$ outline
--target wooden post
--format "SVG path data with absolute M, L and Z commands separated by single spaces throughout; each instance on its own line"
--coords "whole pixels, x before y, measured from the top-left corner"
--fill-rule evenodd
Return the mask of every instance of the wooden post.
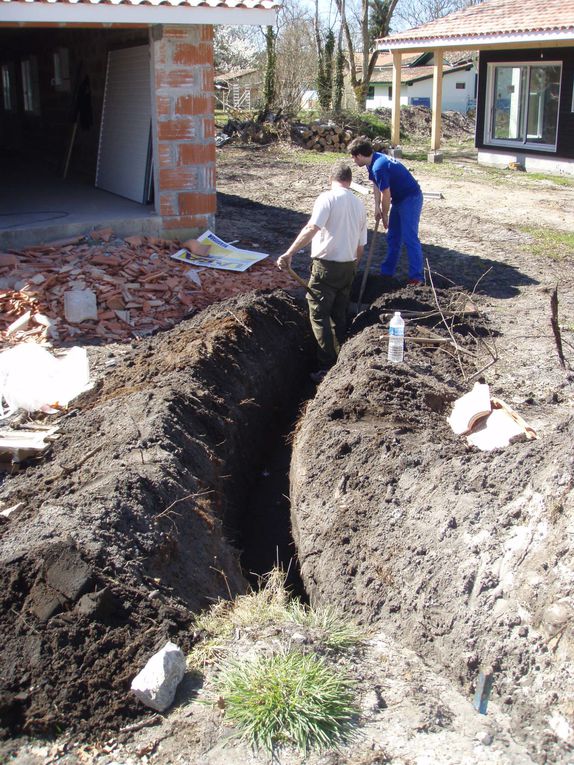
M 434 50 L 433 84 L 432 99 L 432 117 L 431 140 L 431 151 L 435 152 L 440 149 L 441 137 L 441 122 L 442 100 L 443 50 L 440 48 Z
M 400 106 L 401 84 L 401 65 L 402 55 L 400 51 L 392 51 L 393 62 L 392 97 L 391 135 L 391 143 L 394 148 L 400 144 Z

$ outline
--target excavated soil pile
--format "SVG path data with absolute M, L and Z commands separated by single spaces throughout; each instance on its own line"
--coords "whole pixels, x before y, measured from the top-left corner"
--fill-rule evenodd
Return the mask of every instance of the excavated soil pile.
M 481 452 L 453 433 L 447 422 L 453 400 L 473 386 L 462 378 L 460 364 L 468 377 L 485 363 L 480 352 L 488 328 L 462 318 L 453 322 L 453 336 L 463 350 L 457 355 L 450 345 L 435 348 L 407 341 L 404 363 L 390 364 L 386 357 L 385 326 L 393 309 L 430 310 L 434 318 L 407 324 L 407 333 L 423 337 L 430 330 L 449 339 L 429 288 L 410 288 L 380 297 L 367 314 L 357 317 L 355 335 L 344 345 L 337 366 L 326 377 L 300 423 L 294 443 L 291 473 L 292 525 L 300 560 L 301 574 L 312 604 L 329 603 L 365 623 L 377 625 L 455 682 L 470 698 L 481 670 L 494 676 L 493 702 L 507 711 L 511 734 L 526 745 L 537 762 L 567 762 L 571 753 L 563 731 L 572 714 L 571 697 L 559 690 L 572 687 L 571 657 L 564 634 L 571 623 L 568 524 L 573 508 L 571 451 L 563 446 L 573 441 L 574 422 L 569 412 L 551 422 L 538 440 L 523 440 L 494 451 Z M 519 412 L 528 421 L 528 404 L 523 402 Z M 438 291 L 441 304 L 447 303 L 448 291 Z
M 242 511 L 242 503 L 293 390 L 299 390 L 309 367 L 309 333 L 305 310 L 287 292 L 253 292 L 215 306 L 166 333 L 115 350 L 90 348 L 90 358 L 106 372 L 95 390 L 83 395 L 59 422 L 61 436 L 45 460 L 5 479 L 0 491 L 2 507 L 17 507 L 0 526 L 0 600 L 3 617 L 0 635 L 0 715 L 3 735 L 81 730 L 86 733 L 115 729 L 143 711 L 130 697 L 129 684 L 153 652 L 172 636 L 185 651 L 191 646 L 191 614 L 219 597 L 227 597 L 246 589 L 237 553 L 229 542 Z

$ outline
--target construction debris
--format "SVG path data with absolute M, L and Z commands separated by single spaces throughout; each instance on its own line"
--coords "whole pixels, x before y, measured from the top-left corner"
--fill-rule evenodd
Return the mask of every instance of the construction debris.
M 466 434 L 469 445 L 474 446 L 483 451 L 490 451 L 494 449 L 506 447 L 515 440 L 536 439 L 538 434 L 523 419 L 502 400 L 490 397 L 489 385 L 476 382 L 471 391 L 455 401 L 452 413 L 447 419 L 453 431 L 458 435 Z
M 37 423 L 30 426 L 23 425 L 18 429 L 6 428 L 0 430 L 0 464 L 13 464 L 22 462 L 31 457 L 38 457 L 47 451 L 53 441 L 58 438 L 57 432 L 58 428 L 49 426 L 39 427 Z M 7 517 L 8 512 L 3 510 L 3 514 Z
M 136 236 L 114 241 L 112 229 L 103 229 L 93 233 L 94 240 L 76 239 L 60 243 L 35 246 L 19 252 L 0 253 L 0 337 L 4 347 L 30 341 L 42 344 L 55 340 L 67 342 L 80 338 L 120 341 L 143 336 L 174 325 L 184 318 L 216 302 L 251 290 L 293 286 L 292 281 L 269 261 L 257 263 L 245 273 L 223 273 L 209 269 L 193 269 L 195 276 L 188 278 L 189 266 L 173 262 L 170 256 L 178 249 L 179 243 L 166 240 Z M 80 301 L 84 308 L 78 308 L 78 294 L 82 295 Z

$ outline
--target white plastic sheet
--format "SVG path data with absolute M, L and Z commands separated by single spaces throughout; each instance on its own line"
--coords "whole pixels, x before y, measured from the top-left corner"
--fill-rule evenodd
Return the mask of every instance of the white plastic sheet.
M 0 353 L 0 420 L 7 417 L 20 409 L 30 412 L 49 409 L 55 406 L 66 406 L 71 400 L 90 387 L 88 358 L 85 349 L 75 347 L 69 350 L 63 357 L 57 358 L 46 349 L 33 343 L 24 343 Z

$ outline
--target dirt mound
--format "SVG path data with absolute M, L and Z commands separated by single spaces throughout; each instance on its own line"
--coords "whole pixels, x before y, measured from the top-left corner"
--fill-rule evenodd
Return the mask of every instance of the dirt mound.
M 452 401 L 470 386 L 462 380 L 456 355 L 407 342 L 405 364 L 388 364 L 381 313 L 395 309 L 436 307 L 428 287 L 381 297 L 370 313 L 370 321 L 344 346 L 338 364 L 326 378 L 300 424 L 294 444 L 291 474 L 292 522 L 303 578 L 313 604 L 331 603 L 364 622 L 374 623 L 415 651 L 472 694 L 480 669 L 495 674 L 494 701 L 507 711 L 514 737 L 525 742 L 538 762 L 566 762 L 571 752 L 560 731 L 573 712 L 569 700 L 556 689 L 572 686 L 572 611 L 569 603 L 570 577 L 565 567 L 569 520 L 573 507 L 573 458 L 563 444 L 574 435 L 574 419 L 567 415 L 540 440 L 516 443 L 504 450 L 483 453 L 467 446 L 464 438 L 454 435 L 446 421 Z M 468 350 L 478 327 L 454 326 L 454 335 L 461 348 Z
M 432 112 L 429 107 L 417 106 L 402 106 L 400 111 L 401 127 L 401 135 L 410 139 L 427 138 L 431 135 Z M 461 140 L 473 138 L 475 130 L 475 114 L 465 114 L 455 111 L 447 111 L 442 113 L 442 137 L 446 140 L 454 139 Z M 385 121 L 391 122 L 391 108 L 379 108 L 374 111 Z
M 142 711 L 129 694 L 129 682 L 153 652 L 171 637 L 186 651 L 191 646 L 190 615 L 215 599 L 243 591 L 246 585 L 235 549 L 227 541 L 242 510 L 242 500 L 291 391 L 299 389 L 308 363 L 309 332 L 304 309 L 286 293 L 254 293 L 217 305 L 166 333 L 141 342 L 124 353 L 123 363 L 108 368 L 96 390 L 84 395 L 73 410 L 60 421 L 61 435 L 47 461 L 5 479 L 0 492 L 3 507 L 18 507 L 0 527 L 0 600 L 3 616 L 0 638 L 1 714 L 4 735 L 19 733 L 47 734 L 62 730 L 100 731 L 115 728 Z

